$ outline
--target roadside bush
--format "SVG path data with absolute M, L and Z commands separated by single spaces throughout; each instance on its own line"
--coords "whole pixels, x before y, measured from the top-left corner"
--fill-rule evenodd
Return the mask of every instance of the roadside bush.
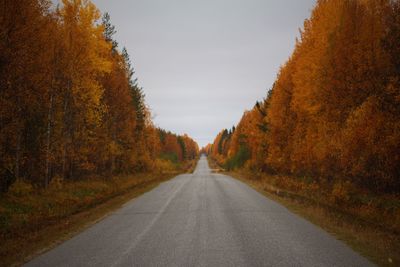
M 172 161 L 164 159 L 156 159 L 155 162 L 155 170 L 159 173 L 170 173 L 176 171 L 176 163 L 175 165 Z
M 167 152 L 169 153 L 161 153 L 160 155 L 160 159 L 165 160 L 167 160 L 171 162 L 176 164 L 179 161 L 178 156 L 176 153 L 172 152 Z
M 337 181 L 333 186 L 331 194 L 331 201 L 336 204 L 347 203 L 351 200 L 351 196 L 354 192 L 354 188 L 353 184 L 349 181 Z

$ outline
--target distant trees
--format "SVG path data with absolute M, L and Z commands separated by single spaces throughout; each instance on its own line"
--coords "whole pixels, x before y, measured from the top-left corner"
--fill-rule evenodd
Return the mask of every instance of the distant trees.
M 245 113 L 236 130 L 230 137 L 229 147 L 220 150 L 219 146 L 223 133 L 217 135 L 210 153 L 220 161 L 227 162 L 238 154 L 240 146 L 248 149 L 251 156 L 246 161 L 247 168 L 301 176 L 311 176 L 316 182 L 320 179 L 327 179 L 331 181 L 348 180 L 362 187 L 375 191 L 400 192 L 400 89 L 399 49 L 400 45 L 400 1 L 376 0 L 363 1 L 355 0 L 320 0 L 313 11 L 310 19 L 306 20 L 299 40 L 291 57 L 281 69 L 270 93 L 263 103 L 258 103 L 252 110 Z
M 54 177 L 62 179 L 77 179 L 81 177 L 95 174 L 108 176 L 124 172 L 148 171 L 152 169 L 156 159 L 163 152 L 158 132 L 152 123 L 149 110 L 145 103 L 143 91 L 138 85 L 130 58 L 125 48 L 121 52 L 114 38 L 115 28 L 111 23 L 110 16 L 106 12 L 100 22 L 101 15 L 97 8 L 88 0 L 63 0 L 61 7 L 53 10 L 49 0 L 0 0 L 0 164 L 1 190 L 5 191 L 17 179 L 27 180 L 46 188 Z M 197 154 L 197 144 L 187 136 L 181 136 L 180 141 L 185 150 L 181 152 L 179 160 L 193 159 Z
M 160 141 L 160 151 L 161 158 L 169 160 L 176 163 L 180 161 L 191 160 L 195 159 L 199 153 L 199 149 L 197 143 L 187 135 L 180 136 L 164 130 L 162 129 L 157 129 L 159 135 Z

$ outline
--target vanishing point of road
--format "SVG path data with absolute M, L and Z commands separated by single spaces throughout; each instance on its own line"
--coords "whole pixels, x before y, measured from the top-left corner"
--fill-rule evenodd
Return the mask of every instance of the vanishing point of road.
M 163 183 L 153 190 L 129 202 L 95 225 L 55 248 L 31 261 L 25 266 L 206 266 L 359 266 L 373 266 L 370 262 L 353 251 L 346 245 L 316 226 L 289 211 L 281 205 L 267 198 L 236 179 L 221 174 L 211 173 L 206 158 L 202 156 L 193 174 L 183 174 Z

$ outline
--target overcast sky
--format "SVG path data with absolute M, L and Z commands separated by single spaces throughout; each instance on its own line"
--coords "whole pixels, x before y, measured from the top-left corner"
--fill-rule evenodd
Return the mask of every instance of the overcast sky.
M 275 79 L 280 66 L 285 62 L 293 51 L 295 40 L 304 21 L 310 14 L 316 0 L 128 0 L 93 0 L 101 12 L 109 12 L 117 31 L 116 38 L 121 48 L 125 46 L 131 56 L 139 81 L 146 95 L 146 102 L 150 106 L 156 125 L 180 134 L 186 133 L 191 136 L 202 146 L 210 142 L 222 128 L 229 128 L 238 123 L 244 110 L 252 108 L 256 101 L 264 98 Z

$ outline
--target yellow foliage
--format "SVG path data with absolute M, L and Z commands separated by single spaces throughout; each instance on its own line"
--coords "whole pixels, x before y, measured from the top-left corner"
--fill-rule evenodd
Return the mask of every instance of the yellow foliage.
M 376 192 L 400 192 L 400 181 L 398 177 L 400 169 L 400 146 L 399 69 L 400 1 L 371 1 L 325 0 L 317 2 L 310 19 L 305 21 L 304 29 L 292 55 L 286 64 L 282 67 L 272 88 L 264 102 L 264 108 L 245 111 L 234 133 L 226 134 L 226 130 L 219 133 L 215 139 L 211 151 L 211 156 L 219 163 L 235 156 L 241 148 L 245 147 L 252 154 L 244 167 L 256 170 L 271 170 L 278 173 L 299 176 L 307 175 L 317 180 L 321 177 L 331 180 L 348 180 L 357 185 Z M 346 198 L 340 185 L 336 185 L 334 193 L 336 199 Z
M 159 173 L 172 173 L 176 171 L 176 167 L 171 161 L 167 160 L 160 159 L 156 159 L 154 163 L 154 171 L 155 171 Z

